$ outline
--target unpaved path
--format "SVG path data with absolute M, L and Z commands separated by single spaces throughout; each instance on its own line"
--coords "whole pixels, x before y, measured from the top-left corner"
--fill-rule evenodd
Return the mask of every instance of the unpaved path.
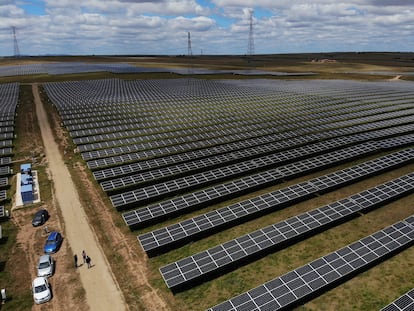
M 64 243 L 68 243 L 73 251 L 79 258 L 78 262 L 82 263 L 81 251 L 85 250 L 92 260 L 92 268 L 88 269 L 86 265 L 79 267 L 82 283 L 85 290 L 87 303 L 91 310 L 106 311 L 104 310 L 119 311 L 128 309 L 121 292 L 112 274 L 111 270 L 107 261 L 88 222 L 86 215 L 80 203 L 78 194 L 72 180 L 69 172 L 59 152 L 58 146 L 55 141 L 42 103 L 38 91 L 38 84 L 32 86 L 36 111 L 48 161 L 49 172 L 53 179 L 55 190 L 56 198 L 64 220 Z

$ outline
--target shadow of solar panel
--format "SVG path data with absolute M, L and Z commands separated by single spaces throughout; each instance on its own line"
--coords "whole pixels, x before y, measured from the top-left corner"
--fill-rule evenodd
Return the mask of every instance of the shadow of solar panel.
M 207 310 L 210 311 L 265 310 L 265 305 L 262 303 L 270 304 L 269 297 L 274 297 L 270 300 L 277 302 L 273 306 L 274 310 L 280 310 L 286 308 L 291 308 L 319 294 L 333 286 L 345 281 L 358 273 L 367 269 L 388 257 L 412 245 L 414 241 L 414 228 L 413 216 L 406 219 L 345 247 L 320 258 L 270 281 L 251 290 L 213 307 Z M 361 257 L 357 254 L 362 247 L 365 254 L 371 253 L 381 248 L 385 249 L 381 256 L 375 256 L 370 259 L 366 257 Z M 401 305 L 410 305 L 412 302 L 412 298 L 401 300 Z M 392 243 L 397 243 L 397 247 L 388 247 Z M 340 259 L 342 264 L 333 264 Z M 265 299 L 258 298 L 267 295 Z M 392 310 L 405 310 L 403 309 L 389 309 Z M 377 241 L 376 245 L 371 245 Z M 259 293 L 259 295 L 252 294 Z
M 166 251 L 178 244 L 182 244 L 189 240 L 194 240 L 211 232 L 219 230 L 224 226 L 229 226 L 235 223 L 269 210 L 274 210 L 307 198 L 310 193 L 319 193 L 356 180 L 352 178 L 356 174 L 347 174 L 350 172 L 360 171 L 362 174 L 357 174 L 358 178 L 362 177 L 364 173 L 369 177 L 373 172 L 368 168 L 380 165 L 381 171 L 389 169 L 395 165 L 412 162 L 414 154 L 414 149 L 408 149 L 376 159 L 336 172 L 319 177 L 296 185 L 291 186 L 251 199 L 213 211 L 204 214 L 174 225 L 175 233 L 171 232 L 171 226 L 169 226 L 143 234 L 138 237 L 141 245 L 148 255 L 152 255 L 162 251 Z M 397 192 L 388 185 L 382 185 L 377 188 L 375 193 L 366 193 L 367 197 L 366 201 L 372 206 L 380 202 L 376 200 L 372 201 L 372 197 L 379 197 L 381 201 L 387 200 L 394 196 L 398 196 L 399 192 Z M 334 219 L 340 218 L 347 213 L 348 204 L 355 205 L 356 200 L 361 201 L 364 199 L 358 196 L 350 197 L 350 202 L 344 202 L 344 207 L 336 210 L 332 217 Z M 317 218 L 318 223 L 324 224 L 328 223 L 332 220 L 323 209 L 321 211 L 317 210 L 309 212 L 309 216 Z M 168 242 L 162 239 L 157 238 L 158 234 L 162 236 L 166 233 L 173 238 Z M 403 178 L 399 187 L 406 188 L 409 192 L 412 189 L 410 185 L 405 183 Z M 150 243 L 151 247 L 146 245 L 146 240 L 152 241 L 155 237 L 158 245 L 154 248 L 154 243 Z M 308 189 L 304 197 L 303 192 L 297 193 L 292 189 L 298 189 L 299 184 L 299 189 Z M 211 221 L 205 221 L 213 218 L 218 219 L 224 219 L 216 225 Z M 328 184 L 320 183 L 318 188 L 315 188 L 315 181 L 323 181 L 329 180 Z M 347 178 L 326 178 L 328 176 L 338 176 L 338 174 Z M 358 208 L 352 210 L 360 210 L 364 206 L 357 204 Z M 176 227 L 181 228 L 178 237 Z M 337 181 L 332 185 L 331 181 Z M 400 193 L 405 193 L 405 191 L 400 191 Z M 255 207 L 253 210 L 251 206 Z M 203 223 L 201 226 L 201 219 Z

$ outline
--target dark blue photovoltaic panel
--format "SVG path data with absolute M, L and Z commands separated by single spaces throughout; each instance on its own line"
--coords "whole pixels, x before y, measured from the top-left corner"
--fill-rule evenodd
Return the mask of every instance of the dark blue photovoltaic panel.
M 244 262 L 253 255 L 265 252 L 280 245 L 285 245 L 291 241 L 296 241 L 301 237 L 309 237 L 313 233 L 334 225 L 342 219 L 352 216 L 371 208 L 388 203 L 389 201 L 414 192 L 414 173 L 412 173 L 368 190 L 364 191 L 341 200 L 288 219 L 240 237 L 191 256 L 159 268 L 161 273 L 168 288 L 180 287 L 204 276 L 222 270 L 228 266 L 236 267 L 239 262 Z
M 307 299 L 319 291 L 345 280 L 349 276 L 359 272 L 381 261 L 385 258 L 412 245 L 414 241 L 414 216 L 410 217 L 325 256 L 315 260 L 306 265 L 296 269 L 242 294 L 209 309 L 208 311 L 270 310 L 274 311 L 288 308 Z
M 155 230 L 141 235 L 138 238 L 142 246 L 146 252 L 153 252 L 160 251 L 170 245 L 185 241 L 189 239 L 195 239 L 197 235 L 215 229 L 215 230 L 227 223 L 241 222 L 243 218 L 249 217 L 260 212 L 271 209 L 273 211 L 298 201 L 301 198 L 306 198 L 310 195 L 349 183 L 364 176 L 370 176 L 375 173 L 392 167 L 399 162 L 399 164 L 412 162 L 414 154 L 414 149 L 408 149 L 390 155 L 335 172 L 325 175 L 266 194 L 194 217 L 183 221 L 179 223 Z
M 401 296 L 390 304 L 380 310 L 381 311 L 413 311 L 414 309 L 414 288 L 409 291 Z

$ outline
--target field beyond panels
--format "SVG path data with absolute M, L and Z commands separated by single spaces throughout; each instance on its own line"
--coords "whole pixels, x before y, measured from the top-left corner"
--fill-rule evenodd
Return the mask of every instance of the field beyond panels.
M 111 207 L 117 211 L 142 247 L 137 257 L 148 256 L 150 283 L 157 287 L 169 303 L 172 310 L 204 310 L 269 281 L 407 218 L 414 214 L 412 182 L 414 134 L 414 88 L 411 82 L 363 82 L 336 80 L 289 81 L 279 80 L 209 80 L 187 78 L 163 80 L 125 80 L 113 79 L 48 83 L 42 84 L 51 102 L 57 109 L 67 130 L 96 182 L 107 193 Z M 326 277 L 323 286 L 312 288 L 312 278 L 302 284 L 299 292 L 286 279 L 287 292 L 262 295 L 255 304 L 275 303 L 281 306 L 303 310 L 378 310 L 414 286 L 413 251 L 410 247 L 414 238 L 412 234 L 406 243 L 377 254 L 374 261 L 364 260 L 359 266 L 348 263 L 354 269 L 347 273 L 334 269 L 337 276 L 330 283 Z M 339 200 L 348 200 L 349 210 L 332 203 Z M 302 213 L 300 224 L 286 220 Z M 326 205 L 323 212 L 310 212 Z M 377 191 L 381 191 L 381 200 L 375 200 Z M 237 299 L 226 305 L 230 311 Z M 361 193 L 370 188 L 373 194 Z

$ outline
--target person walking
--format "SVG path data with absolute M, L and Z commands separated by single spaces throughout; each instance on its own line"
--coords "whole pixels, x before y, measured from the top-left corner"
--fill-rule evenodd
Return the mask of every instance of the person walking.
M 79 267 L 78 266 L 78 262 L 76 261 L 78 261 L 77 254 L 74 255 L 74 260 L 75 268 Z
M 91 266 L 91 260 L 89 256 L 86 256 L 86 261 L 88 268 L 88 270 Z
M 86 262 L 86 256 L 87 256 L 85 251 L 83 249 L 82 253 L 83 261 L 84 265 Z

